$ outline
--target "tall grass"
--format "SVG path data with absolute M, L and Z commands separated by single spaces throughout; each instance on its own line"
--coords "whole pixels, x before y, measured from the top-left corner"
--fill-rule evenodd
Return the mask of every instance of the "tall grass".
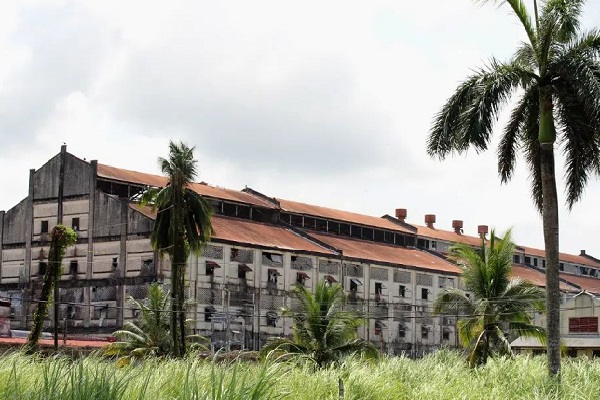
M 119 369 L 114 363 L 95 356 L 78 359 L 57 356 L 48 358 L 10 354 L 0 355 L 0 399 L 73 399 L 174 399 L 207 400 L 244 399 L 338 399 L 338 384 L 340 377 L 344 383 L 345 399 L 600 399 L 600 360 L 570 359 L 564 361 L 561 384 L 548 380 L 545 357 L 530 357 L 520 356 L 513 359 L 494 359 L 481 369 L 469 369 L 458 354 L 446 350 L 417 361 L 404 358 L 385 358 L 373 365 L 355 359 L 347 361 L 340 368 L 315 371 L 309 366 L 297 367 L 284 364 L 261 364 L 246 362 L 216 363 L 193 357 L 183 360 L 151 359 Z

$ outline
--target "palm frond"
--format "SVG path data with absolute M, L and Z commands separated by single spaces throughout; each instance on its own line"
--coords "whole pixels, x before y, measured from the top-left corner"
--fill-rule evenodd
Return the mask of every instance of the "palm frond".
M 478 71 L 461 84 L 435 117 L 429 135 L 427 143 L 427 151 L 430 156 L 435 156 L 442 159 L 450 153 L 462 153 L 472 146 L 478 152 L 487 149 L 494 124 L 496 122 L 497 114 L 514 90 L 518 87 L 526 86 L 537 78 L 534 72 L 525 69 L 516 63 L 507 64 L 492 60 L 488 66 Z
M 542 194 L 542 190 L 540 160 L 539 127 L 539 112 L 534 111 L 539 109 L 539 96 L 531 96 L 530 103 L 529 112 L 524 122 L 520 140 L 522 144 L 522 148 L 527 165 L 530 172 L 529 178 L 531 185 L 531 197 L 539 212 L 541 212 L 543 199 Z M 536 86 L 536 91 L 538 91 Z
M 525 31 L 532 46 L 536 49 L 538 40 L 537 38 L 536 29 L 533 24 L 532 19 L 527 10 L 527 8 L 522 0 L 479 0 L 482 2 L 492 2 L 501 4 L 506 3 L 511 7 L 515 15 L 519 20 Z
M 520 138 L 522 138 L 526 131 L 528 122 L 532 113 L 536 115 L 540 111 L 533 106 L 538 105 L 539 97 L 538 86 L 535 84 L 528 87 L 512 111 L 508 122 L 504 129 L 504 133 L 500 141 L 497 152 L 498 158 L 498 170 L 502 183 L 507 183 L 512 177 L 516 162 L 516 154 L 521 145 Z
M 542 26 L 546 26 L 551 23 L 553 26 L 553 39 L 561 42 L 565 42 L 570 40 L 578 34 L 580 25 L 580 17 L 585 1 L 583 0 L 547 0 L 542 10 L 541 16 Z

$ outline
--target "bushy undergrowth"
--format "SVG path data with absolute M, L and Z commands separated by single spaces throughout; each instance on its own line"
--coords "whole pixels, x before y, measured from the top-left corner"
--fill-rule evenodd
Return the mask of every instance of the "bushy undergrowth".
M 600 399 L 600 360 L 576 359 L 564 360 L 561 385 L 546 379 L 546 357 L 530 357 L 520 356 L 513 359 L 493 359 L 480 369 L 469 369 L 459 354 L 444 351 L 417 361 L 402 358 L 385 358 L 373 363 L 351 360 L 345 362 L 340 368 L 315 371 L 308 366 L 304 368 L 285 364 L 263 364 L 252 362 L 238 362 L 216 363 L 192 356 L 185 360 L 147 359 L 142 362 L 119 369 L 114 363 L 95 356 L 74 360 L 64 357 L 43 358 L 18 354 L 7 354 L 0 357 L 0 399 L 44 399 L 195 399 L 338 399 L 338 381 L 342 378 L 347 399 Z

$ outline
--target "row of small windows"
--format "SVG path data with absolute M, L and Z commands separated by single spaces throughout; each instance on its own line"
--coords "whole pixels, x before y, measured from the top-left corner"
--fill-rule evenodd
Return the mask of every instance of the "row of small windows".
M 41 223 L 40 234 L 45 234 L 49 233 L 49 221 L 47 220 L 42 220 Z M 71 226 L 75 231 L 79 231 L 80 229 L 80 218 L 78 217 L 73 217 L 71 220 Z

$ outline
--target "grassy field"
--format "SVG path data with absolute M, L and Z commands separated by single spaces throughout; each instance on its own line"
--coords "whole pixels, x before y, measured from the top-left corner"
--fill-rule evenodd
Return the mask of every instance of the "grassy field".
M 354 360 L 346 362 L 342 368 L 316 372 L 284 364 L 266 365 L 246 362 L 240 363 L 218 364 L 196 359 L 178 360 L 148 360 L 137 365 L 117 368 L 114 363 L 93 356 L 74 360 L 62 357 L 41 358 L 24 356 L 19 354 L 5 354 L 0 360 L 0 399 L 7 399 L 191 399 L 338 399 L 338 379 L 343 378 L 346 399 L 600 399 L 600 361 L 583 359 L 564 360 L 561 387 L 546 379 L 545 357 L 491 360 L 484 368 L 474 370 L 468 369 L 458 354 L 445 351 L 418 361 L 401 358 L 384 359 L 373 365 Z

